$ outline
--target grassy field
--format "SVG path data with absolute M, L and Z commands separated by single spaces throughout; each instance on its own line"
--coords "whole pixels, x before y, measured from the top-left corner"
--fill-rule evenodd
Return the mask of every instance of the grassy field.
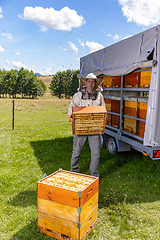
M 42 97 L 47 99 L 48 98 L 50 98 L 50 94 L 51 96 L 49 87 L 52 80 L 53 76 L 37 76 L 38 79 L 43 81 L 46 85 L 47 86 L 47 90 L 44 96 Z
M 36 199 L 37 191 L 36 189 L 37 181 L 54 172 L 61 168 L 65 170 L 70 170 L 70 162 L 72 151 L 72 142 L 73 138 L 67 112 L 70 100 L 51 98 L 37 99 L 39 100 L 23 99 L 19 99 L 15 100 L 15 129 L 12 131 L 12 99 L 0 99 L 0 184 L 0 240 L 32 240 L 53 239 L 41 233 L 37 230 L 37 206 Z M 106 149 L 101 148 L 101 154 L 99 170 L 100 175 L 99 206 L 98 224 L 94 230 L 88 235 L 87 239 L 100 240 L 121 240 L 132 239 L 141 240 L 160 239 L 160 162 L 152 160 L 133 150 L 131 152 L 114 155 L 109 154 Z M 80 173 L 89 174 L 90 150 L 87 141 L 80 157 Z

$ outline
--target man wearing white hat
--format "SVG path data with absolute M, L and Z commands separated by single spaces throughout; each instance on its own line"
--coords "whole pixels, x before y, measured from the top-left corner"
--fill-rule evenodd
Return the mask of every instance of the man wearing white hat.
M 102 92 L 101 94 L 102 89 L 100 85 L 101 84 L 103 80 L 101 78 L 97 78 L 93 73 L 89 73 L 85 78 L 81 78 L 79 84 L 79 88 L 77 93 L 75 93 L 69 106 L 68 115 L 69 113 L 69 122 L 72 122 L 72 107 L 89 106 L 105 106 L 104 98 L 103 97 Z M 83 148 L 84 144 L 88 136 L 88 140 L 91 151 L 91 156 L 90 171 L 92 176 L 94 176 L 99 177 L 98 168 L 99 168 L 100 148 L 100 137 L 99 133 L 94 135 L 74 135 L 73 142 L 73 151 L 71 161 L 71 171 L 74 172 L 79 172 L 79 157 Z

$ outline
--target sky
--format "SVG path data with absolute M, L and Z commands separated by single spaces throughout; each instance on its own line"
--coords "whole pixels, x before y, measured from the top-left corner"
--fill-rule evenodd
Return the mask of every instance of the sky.
M 19 69 L 22 67 L 28 70 L 33 70 L 34 73 L 39 73 L 42 75 L 53 75 L 60 71 L 64 71 L 69 69 L 76 70 L 80 68 L 80 58 L 93 52 L 113 44 L 126 38 L 139 33 L 152 27 L 160 24 L 160 1 L 156 0 L 44 0 L 0 0 L 0 69 L 4 69 L 8 71 L 12 69 Z

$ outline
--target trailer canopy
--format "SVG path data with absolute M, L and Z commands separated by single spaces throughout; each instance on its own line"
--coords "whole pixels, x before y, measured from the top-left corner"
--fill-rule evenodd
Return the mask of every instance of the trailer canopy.
M 85 77 L 88 73 L 92 72 L 97 76 L 105 75 L 112 76 L 123 76 L 130 73 L 139 68 L 152 67 L 152 74 L 150 86 L 148 106 L 146 120 L 146 124 L 144 140 L 144 145 L 153 146 L 160 146 L 160 64 L 160 48 L 159 44 L 160 36 L 160 24 L 150 29 L 138 34 L 131 37 L 125 39 L 119 42 L 83 57 L 80 60 L 80 76 Z

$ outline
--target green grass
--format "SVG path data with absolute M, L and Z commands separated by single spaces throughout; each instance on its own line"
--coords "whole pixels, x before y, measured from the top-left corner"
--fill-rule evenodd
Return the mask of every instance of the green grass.
M 70 170 L 70 162 L 72 151 L 72 142 L 73 138 L 71 130 L 71 125 L 68 121 L 68 106 L 71 100 L 47 99 L 40 99 L 38 100 L 22 99 L 15 100 L 15 131 L 12 130 L 12 99 L 0 99 L 0 184 L 0 240 L 31 240 L 53 239 L 37 231 L 37 206 L 36 199 L 37 191 L 36 189 L 37 181 L 54 172 L 61 168 L 65 170 Z M 100 176 L 99 207 L 99 217 L 98 224 L 94 230 L 88 235 L 87 239 L 101 240 L 112 239 L 120 240 L 133 239 L 160 239 L 160 177 L 160 162 L 152 160 L 133 150 L 128 153 L 122 153 L 115 155 L 109 154 L 106 149 L 101 148 L 101 154 L 99 170 Z M 80 157 L 80 172 L 86 174 L 90 174 L 89 170 L 90 158 L 90 151 L 87 141 Z

